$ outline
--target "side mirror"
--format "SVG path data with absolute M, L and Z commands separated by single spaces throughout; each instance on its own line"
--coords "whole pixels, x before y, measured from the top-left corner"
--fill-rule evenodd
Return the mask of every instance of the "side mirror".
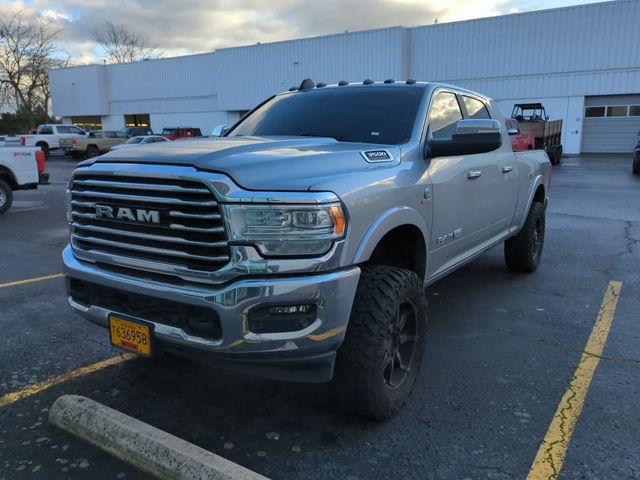
M 484 153 L 492 151 L 501 147 L 502 143 L 502 128 L 499 121 L 491 119 L 468 119 L 458 121 L 456 125 L 456 129 L 451 139 L 432 139 L 427 142 L 425 146 L 425 158 L 431 158 L 449 156 L 467 155 Z
M 222 137 L 223 135 L 229 131 L 230 127 L 229 125 L 217 125 L 219 126 L 215 126 L 211 132 L 211 136 L 214 137 Z

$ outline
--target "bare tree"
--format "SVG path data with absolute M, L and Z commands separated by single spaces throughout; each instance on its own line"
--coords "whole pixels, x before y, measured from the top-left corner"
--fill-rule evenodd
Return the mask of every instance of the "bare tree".
M 34 126 L 34 116 L 36 111 L 47 113 L 49 105 L 50 95 L 48 75 L 48 70 L 56 65 L 57 60 L 53 57 L 57 49 L 57 40 L 61 30 L 42 18 L 29 16 L 23 9 L 13 13 L 0 15 L 0 92 L 4 97 L 0 102 L 6 104 L 13 103 L 14 109 L 25 115 L 30 127 Z
M 157 58 L 161 55 L 153 49 L 146 46 L 145 41 L 134 32 L 128 29 L 122 25 L 113 23 L 105 20 L 103 28 L 95 29 L 93 35 L 95 40 L 102 48 L 105 52 L 110 63 L 123 63 Z

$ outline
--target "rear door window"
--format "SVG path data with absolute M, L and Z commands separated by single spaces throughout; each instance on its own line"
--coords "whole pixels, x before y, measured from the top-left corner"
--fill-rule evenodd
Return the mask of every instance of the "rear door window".
M 467 118 L 474 119 L 490 119 L 491 117 L 484 103 L 479 100 L 468 96 L 462 96 L 467 112 Z

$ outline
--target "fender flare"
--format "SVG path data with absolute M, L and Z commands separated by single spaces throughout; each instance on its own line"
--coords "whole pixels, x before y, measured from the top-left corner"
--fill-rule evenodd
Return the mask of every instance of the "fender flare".
M 528 213 L 531 207 L 536 192 L 539 186 L 543 186 L 545 193 L 545 207 L 546 205 L 546 192 L 547 188 L 544 184 L 544 179 L 542 174 L 538 174 L 535 178 L 532 183 L 532 187 L 530 189 L 527 201 L 526 207 L 524 210 L 522 217 L 519 222 L 517 232 L 521 230 L 524 225 Z
M 429 232 L 422 216 L 415 210 L 409 207 L 403 206 L 390 209 L 381 214 L 369 227 L 360 242 L 353 258 L 353 263 L 356 264 L 366 262 L 371 256 L 374 250 L 384 236 L 395 228 L 406 225 L 410 225 L 416 227 L 422 234 L 425 244 L 425 248 L 427 251 L 430 240 Z M 428 253 L 425 250 L 425 259 Z

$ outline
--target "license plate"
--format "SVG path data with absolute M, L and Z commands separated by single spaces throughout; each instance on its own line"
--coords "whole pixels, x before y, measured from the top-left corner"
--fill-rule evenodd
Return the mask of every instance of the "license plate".
M 152 339 L 151 330 L 150 326 L 144 324 L 123 319 L 116 316 L 109 316 L 109 326 L 111 343 L 116 346 L 141 355 L 150 356 L 152 351 L 151 347 Z

